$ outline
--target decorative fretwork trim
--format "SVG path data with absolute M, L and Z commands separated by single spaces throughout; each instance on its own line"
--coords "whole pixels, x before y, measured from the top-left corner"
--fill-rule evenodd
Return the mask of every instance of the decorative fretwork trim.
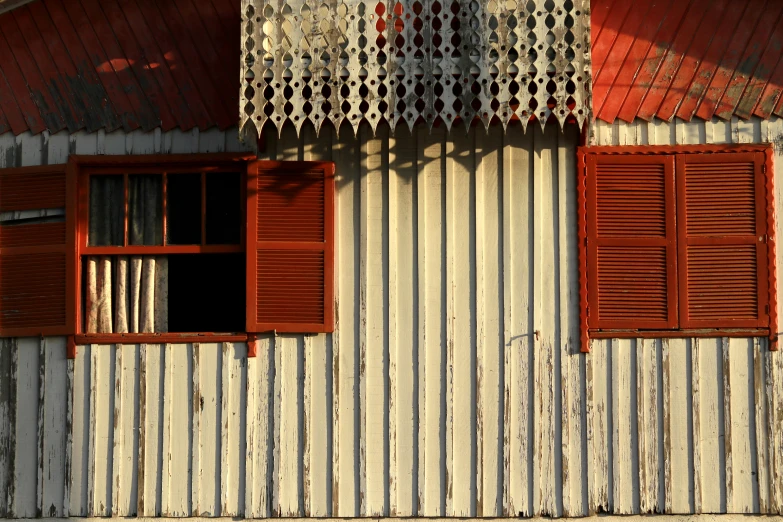
M 242 84 L 240 96 L 240 114 L 242 126 L 251 120 L 260 132 L 267 120 L 280 130 L 288 120 L 299 130 L 309 120 L 317 130 L 329 119 L 338 130 L 345 120 L 356 130 L 363 119 L 375 130 L 382 119 L 394 127 L 403 120 L 409 127 L 422 122 L 432 127 L 439 118 L 448 129 L 459 121 L 467 125 L 479 118 L 487 127 L 494 118 L 504 125 L 518 117 L 524 125 L 536 118 L 543 126 L 552 116 L 563 125 L 567 119 L 575 119 L 581 127 L 589 111 L 589 0 L 280 0 L 242 0 Z

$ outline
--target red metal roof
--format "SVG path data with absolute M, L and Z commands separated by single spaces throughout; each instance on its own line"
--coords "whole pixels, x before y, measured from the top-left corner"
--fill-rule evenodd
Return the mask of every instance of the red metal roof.
M 746 119 L 752 116 L 768 118 L 772 115 L 783 116 L 783 52 L 783 1 L 775 0 L 592 0 L 593 109 L 597 118 L 609 122 L 619 119 L 629 122 L 638 117 L 649 121 L 656 117 L 670 122 L 675 116 L 688 121 L 695 117 L 707 120 L 715 117 L 727 120 L 734 116 Z
M 17 135 L 27 131 L 31 133 L 105 129 L 148 130 L 161 126 L 163 130 L 219 127 L 223 129 L 238 124 L 240 7 L 238 1 L 214 0 L 39 0 L 0 15 L 0 134 L 10 131 Z

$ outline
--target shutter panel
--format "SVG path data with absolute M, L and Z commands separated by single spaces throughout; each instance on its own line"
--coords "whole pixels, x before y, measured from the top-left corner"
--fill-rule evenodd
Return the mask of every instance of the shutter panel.
M 761 327 L 769 325 L 767 309 L 767 264 L 765 179 L 763 173 L 764 153 L 744 153 L 696 154 L 679 155 L 677 159 L 680 285 L 682 292 L 680 297 L 681 325 L 686 328 Z
M 587 204 L 588 326 L 594 329 L 671 329 L 677 327 L 677 289 L 674 162 L 672 156 L 612 155 L 587 154 L 586 200 Z
M 261 332 L 275 330 L 279 332 L 333 332 L 334 182 L 334 167 L 332 163 L 314 162 L 259 162 L 251 162 L 248 168 L 247 251 L 247 332 Z
M 34 218 L 28 223 L 15 224 L 7 221 L 0 223 L 0 336 L 66 335 L 75 333 L 76 324 L 75 311 L 76 252 L 75 245 L 75 179 L 72 173 L 66 174 L 66 165 L 0 170 L 0 212 L 19 212 L 49 209 L 65 209 L 64 222 L 38 222 Z

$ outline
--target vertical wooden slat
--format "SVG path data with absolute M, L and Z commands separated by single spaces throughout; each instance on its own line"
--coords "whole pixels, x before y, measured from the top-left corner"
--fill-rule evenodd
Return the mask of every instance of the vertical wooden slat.
M 417 424 L 417 359 L 420 348 L 417 328 L 418 308 L 418 269 L 416 249 L 418 244 L 416 222 L 417 142 L 407 129 L 401 128 L 390 138 L 389 179 L 389 341 L 389 495 L 390 499 L 389 514 L 393 516 L 413 516 L 418 510 L 418 497 L 416 485 L 417 457 L 415 432 Z
M 631 376 L 632 369 L 631 358 L 631 350 L 636 348 L 634 341 L 629 339 L 613 339 L 611 346 L 612 411 L 613 423 L 612 443 L 613 447 L 613 497 L 614 501 L 613 512 L 617 514 L 630 514 L 634 512 L 633 494 L 634 490 L 634 456 L 632 452 L 632 408 L 631 399 L 632 395 Z
M 63 489 L 62 517 L 70 516 L 71 510 L 71 500 L 72 486 L 71 479 L 73 467 L 73 434 L 74 402 L 75 396 L 74 392 L 75 364 L 75 359 L 68 359 L 65 361 L 66 367 L 66 382 L 64 402 L 66 406 L 65 410 L 64 443 Z
M 222 378 L 221 439 L 221 448 L 220 503 L 219 507 L 221 516 L 241 517 L 244 513 L 245 485 L 244 478 L 247 467 L 245 455 L 246 447 L 246 424 L 242 421 L 247 412 L 246 382 L 247 376 L 246 369 L 247 353 L 245 344 L 233 343 L 221 343 L 223 374 Z
M 700 339 L 693 339 L 691 342 L 691 372 L 692 410 L 693 452 L 693 495 L 694 499 L 693 510 L 696 513 L 702 513 L 702 474 L 701 451 L 702 442 L 701 431 L 701 416 L 700 412 L 701 408 L 700 381 L 700 360 L 699 349 Z
M 766 365 L 765 360 L 772 355 L 765 340 L 756 338 L 753 342 L 752 350 L 753 360 L 753 399 L 755 407 L 755 426 L 750 426 L 755 435 L 756 450 L 754 455 L 757 465 L 758 497 L 758 507 L 757 512 L 766 513 L 770 512 L 770 492 L 769 441 L 767 437 L 767 424 L 768 420 L 765 392 L 766 377 L 765 372 Z
M 71 475 L 66 479 L 70 481 L 69 516 L 87 516 L 88 510 L 88 498 L 89 466 L 88 461 L 90 453 L 90 410 L 91 346 L 80 346 L 74 361 L 73 378 L 73 392 L 72 396 L 73 410 L 71 438 L 72 442 L 71 461 Z
M 444 225 L 442 217 L 443 208 L 443 171 L 445 136 L 443 128 L 436 128 L 429 134 L 420 130 L 418 134 L 419 175 L 418 180 L 418 222 L 419 226 L 418 245 L 420 273 L 419 298 L 419 345 L 421 349 L 419 355 L 419 512 L 419 516 L 442 516 L 445 509 L 445 492 L 444 483 L 445 459 L 441 458 L 441 440 L 444 433 L 440 413 L 444 371 L 441 358 L 445 353 L 445 304 L 442 296 L 445 292 L 443 281 L 445 270 L 442 244 Z
M 187 344 L 165 344 L 165 363 L 163 438 L 162 504 L 161 511 L 164 516 L 190 516 L 192 511 L 192 489 L 194 485 L 191 461 L 193 444 L 192 433 L 193 410 L 192 399 L 193 395 L 192 380 L 192 346 Z
M 697 495 L 694 487 L 695 504 L 701 503 L 701 511 L 707 513 L 723 512 L 726 508 L 725 499 L 725 470 L 723 446 L 724 425 L 723 420 L 723 405 L 721 397 L 723 387 L 722 366 L 722 339 L 698 339 L 698 348 L 694 354 L 692 378 L 695 384 L 693 390 L 694 409 L 694 456 L 697 452 L 695 445 L 699 446 L 698 453 L 701 466 L 699 470 L 694 457 L 694 485 L 698 479 L 701 485 L 701 499 Z M 698 436 L 695 426 L 697 422 L 699 427 Z
M 39 447 L 38 434 L 38 406 L 40 369 L 39 362 L 40 338 L 18 338 L 16 347 L 15 370 L 16 374 L 12 381 L 16 383 L 15 390 L 14 442 L 12 442 L 13 460 L 13 486 L 8 490 L 9 496 L 8 504 L 11 517 L 30 518 L 35 517 L 37 509 L 38 455 Z
M 499 171 L 502 167 L 503 136 L 500 127 L 492 127 L 488 133 L 478 132 L 476 136 L 476 275 L 477 359 L 477 403 L 480 414 L 480 421 L 477 425 L 477 439 L 483 446 L 481 453 L 482 481 L 477 483 L 481 488 L 481 511 L 477 510 L 477 516 L 499 516 L 503 513 L 501 505 L 503 486 L 503 392 L 503 347 L 502 342 L 503 322 L 503 290 L 499 267 L 502 262 L 502 238 L 499 216 L 502 211 L 502 196 Z
M 14 425 L 15 407 L 13 398 L 15 394 L 13 380 L 15 376 L 15 368 L 12 360 L 16 351 L 16 338 L 2 338 L 0 342 L 0 487 L 2 491 L 0 495 L 0 516 L 9 517 L 9 507 L 10 492 L 13 485 L 13 444 L 15 430 Z
M 91 446 L 89 463 L 91 470 L 91 479 L 90 512 L 92 516 L 110 516 L 112 511 L 112 487 L 114 420 L 114 393 L 116 369 L 115 360 L 115 347 L 111 345 L 94 345 L 91 354 L 91 391 L 90 412 Z
M 671 513 L 690 513 L 692 509 L 690 496 L 692 489 L 692 481 L 691 452 L 689 436 L 692 427 L 689 418 L 689 402 L 691 397 L 690 386 L 691 377 L 688 371 L 688 359 L 691 354 L 685 339 L 671 339 L 668 343 L 668 389 L 664 389 L 668 403 L 668 416 L 670 475 L 669 479 L 671 491 Z
M 362 139 L 361 165 L 360 234 L 360 299 L 359 306 L 360 328 L 360 401 L 362 416 L 360 442 L 360 471 L 362 498 L 360 513 L 364 516 L 382 516 L 386 514 L 385 488 L 388 482 L 386 467 L 386 389 L 385 366 L 387 347 L 386 299 L 385 282 L 387 275 L 387 263 L 385 254 L 386 234 L 384 223 L 387 219 L 384 201 L 384 190 L 388 177 L 388 150 L 385 146 L 385 126 L 377 137 L 371 137 L 369 127 L 361 127 L 360 132 Z
M 660 392 L 658 385 L 659 368 L 658 363 L 658 349 L 661 341 L 645 339 L 638 345 L 637 360 L 638 376 L 637 380 L 638 394 L 638 408 L 637 415 L 639 443 L 640 513 L 661 512 L 663 507 L 659 495 L 659 463 L 662 457 L 659 453 L 658 424 L 658 407 Z
M 586 389 L 587 397 L 587 422 L 588 438 L 592 446 L 588 460 L 588 470 L 590 487 L 590 512 L 610 511 L 609 496 L 609 435 L 609 414 L 611 406 L 608 400 L 608 387 L 611 383 L 607 382 L 608 363 L 610 341 L 606 340 L 593 340 L 591 344 L 591 351 L 586 363 L 587 383 Z
M 358 141 L 349 130 L 343 129 L 338 141 L 332 145 L 338 176 L 337 181 L 337 250 L 339 271 L 342 275 L 337 281 L 338 325 L 334 338 L 334 380 L 335 386 L 333 412 L 334 429 L 333 456 L 333 516 L 358 516 L 359 485 L 357 480 L 358 462 L 358 426 L 355 422 L 356 394 L 358 387 L 358 324 L 356 320 L 359 288 L 358 277 L 358 248 L 355 242 L 359 235 L 359 208 L 360 186 L 355 174 L 359 170 Z
M 332 336 L 325 334 L 305 337 L 306 377 L 306 386 L 305 393 L 310 395 L 309 410 L 304 412 L 307 418 L 307 444 L 308 449 L 305 453 L 305 462 L 308 466 L 307 474 L 309 485 L 309 516 L 322 517 L 330 514 L 329 493 L 329 447 L 328 436 L 332 427 L 329 422 L 331 386 L 327 375 L 330 371 L 331 363 L 327 357 L 327 340 Z
M 536 127 L 534 146 L 534 217 L 533 250 L 535 254 L 533 291 L 534 301 L 533 325 L 538 334 L 534 357 L 535 416 L 534 421 L 536 444 L 533 457 L 534 467 L 534 515 L 560 516 L 560 508 L 556 492 L 560 485 L 560 469 L 555 474 L 556 449 L 560 441 L 556 439 L 556 399 L 555 353 L 555 301 L 550 297 L 556 294 L 555 280 L 550 269 L 557 265 L 554 246 L 555 229 L 554 186 L 551 173 L 557 168 L 554 147 L 557 142 L 557 130 L 549 126 L 543 136 Z
M 40 338 L 38 345 L 38 388 L 37 400 L 38 410 L 36 431 L 37 437 L 37 456 L 36 469 L 37 473 L 36 496 L 36 517 L 41 517 L 43 512 L 44 450 L 44 434 L 45 416 L 44 412 L 46 381 L 46 352 L 47 338 Z
M 523 134 L 521 125 L 515 128 L 504 137 L 503 166 L 503 189 L 504 301 L 506 337 L 504 342 L 509 362 L 505 365 L 506 407 L 508 414 L 506 429 L 509 433 L 506 448 L 508 455 L 508 513 L 513 516 L 529 516 L 532 512 L 532 456 L 533 448 L 531 442 L 533 418 L 529 390 L 532 384 L 530 372 L 534 341 L 530 300 L 532 263 L 531 235 L 533 210 L 532 205 L 532 193 L 533 175 L 531 159 L 533 129 Z
M 768 408 L 770 412 L 770 424 L 768 430 L 768 436 L 773 448 L 771 452 L 773 465 L 772 482 L 774 489 L 772 493 L 773 499 L 773 506 L 777 506 L 774 512 L 783 515 L 783 358 L 774 354 L 770 357 L 769 376 L 766 387 L 768 396 Z
M 751 421 L 755 411 L 749 407 L 753 400 L 753 376 L 752 355 L 753 343 L 751 339 L 733 338 L 728 340 L 727 358 L 724 362 L 724 371 L 729 371 L 725 378 L 731 383 L 726 388 L 725 394 L 727 480 L 727 500 L 729 512 L 752 513 L 757 512 L 758 486 L 754 447 L 755 439 L 753 432 L 754 425 Z M 729 469 L 731 478 L 729 482 Z
M 279 482 L 278 505 L 280 516 L 301 516 L 302 502 L 301 461 L 302 435 L 299 423 L 299 411 L 302 368 L 301 369 L 300 348 L 297 336 L 281 335 L 275 338 L 276 358 L 276 367 L 275 378 L 276 396 L 279 401 L 279 415 L 276 409 L 276 419 L 279 419 L 279 445 L 274 446 L 279 464 L 276 468 L 277 481 Z M 277 389 L 279 380 L 279 395 Z
M 138 367 L 137 346 L 117 344 L 114 351 L 114 390 L 113 427 L 112 512 L 113 516 L 135 516 L 137 512 L 137 489 L 138 437 L 137 427 Z
M 271 485 L 272 455 L 274 450 L 272 442 L 273 429 L 272 406 L 274 355 L 271 336 L 264 336 L 256 341 L 256 357 L 248 360 L 247 381 L 247 447 L 245 516 L 255 518 L 268 518 L 271 514 L 272 489 Z
M 450 486 L 451 508 L 450 516 L 476 516 L 476 446 L 478 439 L 475 420 L 476 403 L 475 372 L 476 342 L 476 317 L 474 305 L 476 278 L 474 241 L 476 236 L 475 226 L 476 212 L 473 173 L 475 167 L 474 144 L 476 132 L 467 134 L 460 132 L 447 142 L 446 187 L 447 224 L 448 228 L 446 248 L 447 258 L 447 279 L 452 282 L 447 286 L 447 327 L 449 358 L 449 373 L 447 378 L 450 389 L 451 414 L 447 420 L 450 424 L 451 444 Z
M 578 286 L 578 243 L 576 234 L 577 220 L 576 156 L 577 128 L 567 127 L 565 133 L 558 137 L 558 166 L 557 173 L 558 229 L 559 278 L 558 282 L 560 340 L 561 392 L 561 439 L 563 494 L 563 516 L 587 516 L 587 507 L 584 503 L 586 490 L 586 470 L 582 467 L 583 444 L 586 448 L 585 433 L 582 427 L 582 411 L 584 402 L 582 394 L 582 363 L 586 357 L 579 352 L 579 295 L 575 290 Z

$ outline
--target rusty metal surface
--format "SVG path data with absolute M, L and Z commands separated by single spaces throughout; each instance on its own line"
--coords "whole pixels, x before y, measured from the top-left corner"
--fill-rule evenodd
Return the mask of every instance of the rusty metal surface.
M 211 0 L 39 0 L 0 15 L 0 135 L 9 131 L 13 134 L 85 130 L 89 132 L 162 128 L 188 130 L 195 128 L 203 130 L 216 126 L 223 130 L 236 124 L 238 100 L 236 82 L 238 68 L 235 60 L 225 58 L 234 55 L 240 25 L 239 2 Z
M 756 116 L 763 118 L 783 115 L 783 63 L 780 59 L 783 46 L 783 2 L 761 0 L 641 0 L 630 2 L 623 0 L 591 0 L 594 81 L 593 104 L 596 117 L 609 123 L 619 119 L 630 123 L 637 117 L 650 121 L 654 118 L 670 121 L 675 117 L 688 121 L 694 118 L 728 120 L 735 116 L 744 119 Z
M 375 130 L 383 119 L 393 127 L 403 122 L 411 128 L 418 122 L 432 126 L 439 120 L 448 128 L 460 121 L 469 125 L 479 118 L 486 126 L 494 119 L 505 125 L 517 117 L 525 125 L 534 118 L 543 125 L 552 117 L 562 125 L 570 118 L 582 123 L 589 109 L 589 26 L 587 0 L 418 0 L 382 1 L 342 0 L 322 3 L 318 0 L 242 0 L 242 52 L 241 125 L 251 121 L 259 130 L 268 122 L 280 129 L 289 121 L 299 130 L 307 120 L 318 130 L 325 121 L 331 121 L 337 129 L 345 121 L 356 130 L 364 120 Z

